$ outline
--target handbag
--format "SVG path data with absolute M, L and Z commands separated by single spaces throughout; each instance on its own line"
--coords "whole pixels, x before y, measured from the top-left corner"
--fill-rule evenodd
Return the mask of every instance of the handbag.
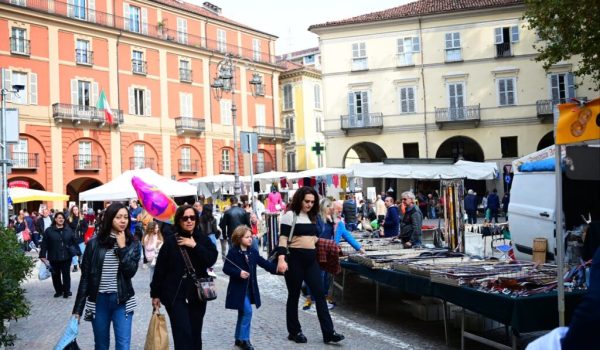
M 297 216 L 295 212 L 293 212 L 293 219 L 292 226 L 288 240 L 288 246 L 290 242 L 291 243 L 296 223 L 297 217 Z M 267 259 L 268 261 L 273 263 L 277 260 L 278 254 L 278 250 L 274 249 L 270 254 Z M 289 254 L 289 251 L 286 245 L 286 255 Z
M 159 309 L 154 309 L 149 325 L 148 329 L 145 343 L 144 350 L 168 350 L 169 348 L 168 332 L 167 329 L 166 320 L 164 314 L 160 314 Z
M 179 247 L 183 257 L 186 267 L 188 274 L 194 282 L 195 286 L 197 290 L 198 297 L 200 301 L 209 301 L 213 300 L 217 298 L 216 285 L 212 277 L 202 278 L 198 278 L 192 265 L 191 261 L 187 252 L 183 247 Z
M 39 280 L 44 280 L 50 277 L 51 277 L 52 272 L 52 268 L 48 265 L 41 261 L 40 262 L 39 270 L 38 272 L 38 276 Z
M 22 231 L 22 236 L 24 241 L 26 242 L 31 240 L 31 232 L 29 228 L 26 220 L 24 220 L 26 228 Z

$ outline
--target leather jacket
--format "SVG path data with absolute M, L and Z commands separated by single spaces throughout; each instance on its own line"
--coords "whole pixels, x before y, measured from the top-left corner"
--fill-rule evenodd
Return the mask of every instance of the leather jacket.
M 46 258 L 50 261 L 64 261 L 71 260 L 72 256 L 77 255 L 81 255 L 76 237 L 75 235 L 67 224 L 63 228 L 59 228 L 53 225 L 46 229 L 44 234 L 44 238 L 41 243 L 41 249 L 39 255 L 40 258 Z
M 239 225 L 246 225 L 249 227 L 251 226 L 249 218 L 249 214 L 241 207 L 236 205 L 237 206 L 233 206 L 224 213 L 219 225 L 222 231 L 224 239 L 230 239 L 233 232 Z
M 101 246 L 98 242 L 97 238 L 93 238 L 88 243 L 86 247 L 81 265 L 81 277 L 74 306 L 72 313 L 82 315 L 85 306 L 86 298 L 95 303 L 97 297 L 102 274 L 102 269 L 107 248 Z M 123 304 L 135 294 L 131 280 L 137 271 L 140 258 L 140 246 L 138 241 L 130 240 L 124 248 L 115 248 L 119 262 L 119 266 L 117 274 L 117 285 L 118 303 Z

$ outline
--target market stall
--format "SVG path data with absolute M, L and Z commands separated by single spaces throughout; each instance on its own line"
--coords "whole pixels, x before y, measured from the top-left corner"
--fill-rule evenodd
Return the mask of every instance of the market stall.
M 9 197 L 13 203 L 21 203 L 33 201 L 66 201 L 69 199 L 69 195 L 45 191 L 19 187 L 12 187 L 8 189 Z

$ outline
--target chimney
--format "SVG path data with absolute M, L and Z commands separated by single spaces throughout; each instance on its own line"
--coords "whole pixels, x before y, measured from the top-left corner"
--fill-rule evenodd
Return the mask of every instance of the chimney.
M 220 15 L 222 10 L 221 8 L 207 1 L 203 3 L 203 7 L 211 12 L 215 14 Z

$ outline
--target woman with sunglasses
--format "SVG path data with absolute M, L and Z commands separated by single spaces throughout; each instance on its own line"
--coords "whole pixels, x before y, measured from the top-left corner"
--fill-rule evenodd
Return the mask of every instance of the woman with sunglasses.
M 282 216 L 278 252 L 278 260 L 277 273 L 284 273 L 288 294 L 286 309 L 286 321 L 288 333 L 288 339 L 297 343 L 306 343 L 308 338 L 303 334 L 298 318 L 298 304 L 303 280 L 311 290 L 312 297 L 316 305 L 317 313 L 323 337 L 324 343 L 337 342 L 343 340 L 344 336 L 335 332 L 325 297 L 320 268 L 317 262 L 316 251 L 316 245 L 319 235 L 319 230 L 317 224 L 317 218 L 319 211 L 318 194 L 312 187 L 302 187 L 295 192 L 288 211 Z
M 175 235 L 165 237 L 165 241 L 159 252 L 150 288 L 153 308 L 158 309 L 164 304 L 170 319 L 174 343 L 176 350 L 188 349 L 193 350 L 202 349 L 202 333 L 203 319 L 206 309 L 206 301 L 200 301 L 197 294 L 196 288 L 187 270 L 182 253 L 182 249 L 186 251 L 198 278 L 208 277 L 207 269 L 215 264 L 218 253 L 216 248 L 207 235 L 201 233 L 197 228 L 198 211 L 190 205 L 183 205 L 177 209 L 174 220 Z

